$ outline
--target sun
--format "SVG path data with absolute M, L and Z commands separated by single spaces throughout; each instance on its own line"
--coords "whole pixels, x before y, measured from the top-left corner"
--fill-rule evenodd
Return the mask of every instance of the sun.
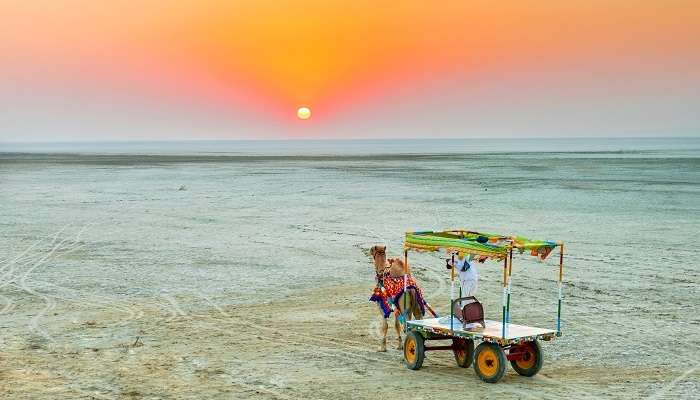
M 306 107 L 299 107 L 297 111 L 297 117 L 300 119 L 305 120 L 310 118 L 311 116 L 311 112 L 310 108 Z

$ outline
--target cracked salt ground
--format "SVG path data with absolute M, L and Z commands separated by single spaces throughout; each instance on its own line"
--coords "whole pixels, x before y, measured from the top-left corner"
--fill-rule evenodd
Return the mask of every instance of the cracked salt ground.
M 700 320 L 695 312 L 700 275 L 693 248 L 683 238 L 694 238 L 699 230 L 700 159 L 696 152 L 681 152 L 471 154 L 467 156 L 300 158 L 189 160 L 184 156 L 155 161 L 147 156 L 132 157 L 115 165 L 87 156 L 0 158 L 0 330 L 0 398 L 89 398 L 373 398 L 386 394 L 414 398 L 442 398 L 448 386 L 454 398 L 694 398 L 700 389 Z M 501 384 L 486 386 L 470 371 L 455 367 L 451 354 L 429 353 L 422 371 L 406 371 L 399 351 L 377 354 L 376 310 L 368 301 L 373 272 L 365 249 L 377 242 L 386 242 L 391 256 L 398 255 L 404 230 L 427 227 L 439 229 L 460 226 L 566 240 L 568 253 L 563 321 L 564 337 L 544 345 L 545 364 L 540 375 L 528 380 L 509 371 Z M 554 262 L 537 263 L 525 258 L 516 261 L 513 279 L 512 321 L 552 327 L 555 314 Z M 416 274 L 430 302 L 444 312 L 449 291 L 443 261 L 429 254 L 414 257 Z M 500 268 L 482 267 L 479 295 L 488 316 L 500 313 Z M 476 181 L 464 171 L 489 171 Z

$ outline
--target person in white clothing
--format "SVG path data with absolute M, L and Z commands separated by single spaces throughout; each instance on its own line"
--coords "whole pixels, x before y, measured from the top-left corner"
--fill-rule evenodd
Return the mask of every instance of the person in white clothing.
M 475 296 L 478 290 L 478 271 L 476 265 L 476 261 L 470 256 L 466 256 L 465 253 L 460 251 L 458 253 L 453 266 L 456 270 L 460 282 L 461 290 L 461 297 Z

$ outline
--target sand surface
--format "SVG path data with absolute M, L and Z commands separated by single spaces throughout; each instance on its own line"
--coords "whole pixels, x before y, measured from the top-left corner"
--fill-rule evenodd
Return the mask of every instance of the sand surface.
M 700 268 L 696 255 L 700 225 L 700 152 L 671 151 L 382 156 L 248 157 L 0 154 L 0 399 L 192 399 L 267 398 L 293 399 L 462 398 L 580 399 L 595 398 L 697 398 L 700 391 Z M 404 366 L 391 328 L 388 353 L 378 353 L 377 309 L 367 301 L 374 281 L 367 250 L 373 243 L 387 243 L 390 255 L 398 256 L 404 230 L 463 227 L 567 241 L 563 337 L 543 345 L 547 360 L 540 374 L 533 378 L 519 377 L 511 368 L 499 385 L 480 383 L 472 369 L 458 368 L 449 352 L 429 352 L 422 371 L 408 371 Z M 541 264 L 523 255 L 515 259 L 512 322 L 553 328 L 556 311 L 555 256 Z M 441 312 L 447 309 L 449 277 L 438 254 L 412 257 L 413 270 L 429 301 Z M 500 317 L 500 267 L 489 263 L 481 267 L 480 296 L 489 319 Z

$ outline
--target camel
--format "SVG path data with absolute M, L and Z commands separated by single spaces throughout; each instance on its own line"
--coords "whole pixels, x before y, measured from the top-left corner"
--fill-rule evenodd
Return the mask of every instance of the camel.
M 378 349 L 379 352 L 385 352 L 386 348 L 388 329 L 388 319 L 391 311 L 385 305 L 393 306 L 398 312 L 394 312 L 395 316 L 394 324 L 397 334 L 397 349 L 401 350 L 403 346 L 401 335 L 402 327 L 400 316 L 402 312 L 407 319 L 420 319 L 424 316 L 423 300 L 414 278 L 409 275 L 407 279 L 408 283 L 405 293 L 403 293 L 404 275 L 408 273 L 408 269 L 401 259 L 386 259 L 386 246 L 375 245 L 370 250 L 370 254 L 373 260 L 376 274 L 376 287 L 370 301 L 377 301 L 379 311 L 381 318 L 381 324 L 382 340 Z

